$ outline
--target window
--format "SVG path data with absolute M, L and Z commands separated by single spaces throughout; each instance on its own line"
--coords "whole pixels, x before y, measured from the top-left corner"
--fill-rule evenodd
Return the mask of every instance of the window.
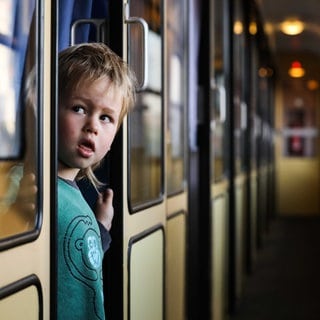
M 0 158 L 0 239 L 23 233 L 35 229 L 38 203 L 37 188 L 39 171 L 38 160 L 38 126 L 39 114 L 38 91 L 38 62 L 37 55 L 38 41 L 36 23 L 37 18 L 36 1 L 32 0 L 21 1 L 3 0 L 0 3 L 0 66 L 1 70 L 0 101 L 0 139 L 1 143 Z
M 142 18 L 149 24 L 148 39 L 148 55 L 147 57 L 149 66 L 148 81 L 144 90 L 139 93 L 138 92 L 136 106 L 129 115 L 129 130 L 128 134 L 129 142 L 129 179 L 130 177 L 129 189 L 130 205 L 135 211 L 139 208 L 161 200 L 163 189 L 163 102 L 162 75 L 162 41 L 161 18 L 161 2 L 153 0 L 144 0 L 142 1 L 130 1 L 130 16 L 137 16 Z M 139 71 L 143 69 L 141 65 L 141 44 L 142 38 L 141 25 L 137 24 L 129 24 L 129 63 L 137 73 L 138 81 L 142 77 Z

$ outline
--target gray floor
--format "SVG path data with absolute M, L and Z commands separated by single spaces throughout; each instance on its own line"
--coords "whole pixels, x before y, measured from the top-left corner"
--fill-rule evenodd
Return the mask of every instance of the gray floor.
M 246 279 L 243 297 L 238 307 L 236 314 L 230 317 L 230 320 L 320 320 L 320 217 L 312 218 L 281 218 L 271 222 L 269 234 L 265 238 L 263 248 L 259 250 L 254 272 Z

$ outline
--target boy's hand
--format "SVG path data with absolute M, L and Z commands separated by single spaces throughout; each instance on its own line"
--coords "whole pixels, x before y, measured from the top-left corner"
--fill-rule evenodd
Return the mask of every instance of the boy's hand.
M 112 221 L 114 214 L 114 209 L 112 204 L 113 198 L 113 193 L 112 189 L 106 189 L 106 190 L 98 194 L 98 198 L 97 200 L 95 214 L 98 221 L 109 231 L 110 231 L 112 225 Z

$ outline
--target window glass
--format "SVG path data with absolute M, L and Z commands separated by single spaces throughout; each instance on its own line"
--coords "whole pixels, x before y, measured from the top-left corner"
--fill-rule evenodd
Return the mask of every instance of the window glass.
M 149 31 L 147 36 L 148 50 L 148 79 L 145 89 L 137 94 L 137 100 L 136 105 L 133 110 L 129 115 L 129 130 L 128 134 L 129 144 L 129 195 L 131 208 L 135 210 L 138 208 L 160 200 L 163 189 L 163 150 L 162 146 L 163 134 L 162 123 L 163 125 L 162 72 L 162 41 L 161 18 L 161 4 L 159 0 L 147 0 L 139 1 L 135 0 L 129 2 L 130 8 L 130 16 L 135 17 L 140 17 L 146 21 L 149 27 Z M 143 36 L 140 23 L 128 25 L 129 33 L 129 62 L 135 71 L 139 82 L 142 78 L 143 62 L 142 42 Z
M 167 100 L 168 112 L 166 140 L 167 154 L 167 191 L 169 195 L 183 190 L 185 175 L 185 157 L 184 159 L 186 132 L 185 131 L 185 113 L 187 109 L 186 94 L 185 90 L 187 85 L 186 66 L 186 47 L 187 49 L 186 36 L 187 36 L 185 23 L 186 15 L 186 1 L 175 1 L 171 0 L 167 2 L 167 21 L 166 25 L 167 29 L 167 67 L 168 73 L 167 82 Z
M 250 126 L 252 127 L 251 131 L 250 140 L 250 165 L 253 171 L 257 168 L 257 142 L 259 131 L 260 122 L 257 116 L 257 107 L 258 85 L 259 81 L 258 80 L 258 49 L 256 46 L 256 41 L 253 41 L 253 44 L 251 48 L 251 80 L 252 78 L 250 89 L 251 87 L 251 107 L 249 111 L 250 115 L 249 117 L 250 121 Z
M 1 71 L 0 100 L 0 139 L 1 143 L 0 156 L 0 239 L 34 229 L 35 225 L 37 208 L 37 186 L 38 166 L 37 161 L 38 111 L 37 86 L 38 72 L 37 51 L 37 38 L 35 6 L 35 0 L 16 1 L 10 0 L 1 0 L 0 5 L 0 67 Z
M 226 176 L 227 164 L 227 154 L 226 150 L 227 142 L 227 107 L 226 80 L 225 76 L 226 72 L 225 67 L 227 62 L 225 56 L 224 48 L 226 39 L 224 24 L 225 15 L 223 15 L 224 6 L 223 1 L 215 1 L 213 5 L 213 19 L 211 23 L 212 40 L 210 53 L 211 51 L 211 93 L 210 97 L 211 113 L 211 123 L 210 127 L 211 131 L 211 166 L 214 170 L 211 170 L 211 182 L 217 182 L 222 180 Z
M 244 88 L 246 82 L 244 65 L 245 51 L 245 27 L 242 6 L 242 1 L 235 1 L 235 6 L 234 17 L 235 19 L 233 27 L 233 41 L 234 45 L 233 62 L 233 78 L 234 96 L 233 100 L 234 120 L 234 134 L 235 173 L 240 174 L 243 169 L 245 164 L 244 159 L 245 137 L 245 132 L 247 125 L 247 105 L 245 101 Z

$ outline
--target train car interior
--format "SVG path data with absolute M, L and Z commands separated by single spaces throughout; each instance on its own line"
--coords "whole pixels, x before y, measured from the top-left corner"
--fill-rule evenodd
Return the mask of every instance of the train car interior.
M 57 312 L 59 304 L 57 292 L 58 272 L 58 162 L 57 111 L 59 107 L 58 55 L 64 48 L 83 43 L 104 42 L 130 66 L 137 78 L 135 105 L 125 118 L 108 153 L 95 173 L 104 186 L 113 189 L 114 216 L 110 233 L 112 242 L 102 261 L 104 303 L 102 308 L 108 320 L 309 320 L 320 319 L 320 141 L 319 137 L 320 121 L 320 0 L 83 0 L 0 0 L 0 310 L 0 319 L 21 320 L 65 319 Z M 85 179 L 76 182 L 93 212 L 98 197 L 97 190 Z
M 318 108 L 319 98 L 319 48 L 317 44 L 319 39 L 319 23 L 317 11 L 320 7 L 320 2 L 309 0 L 305 2 L 280 0 L 276 3 L 265 0 L 259 0 L 258 3 L 276 68 L 276 79 L 274 89 L 273 133 L 274 139 L 274 166 L 272 176 L 273 181 L 268 192 L 274 196 L 274 204 L 266 204 L 269 217 L 264 228 L 264 234 L 252 273 L 252 278 L 248 278 L 246 293 L 232 319 L 316 319 L 318 312 L 317 302 L 319 298 L 318 289 L 320 282 L 318 271 L 320 264 L 318 257 L 319 249 L 317 231 L 319 227 L 319 114 Z

